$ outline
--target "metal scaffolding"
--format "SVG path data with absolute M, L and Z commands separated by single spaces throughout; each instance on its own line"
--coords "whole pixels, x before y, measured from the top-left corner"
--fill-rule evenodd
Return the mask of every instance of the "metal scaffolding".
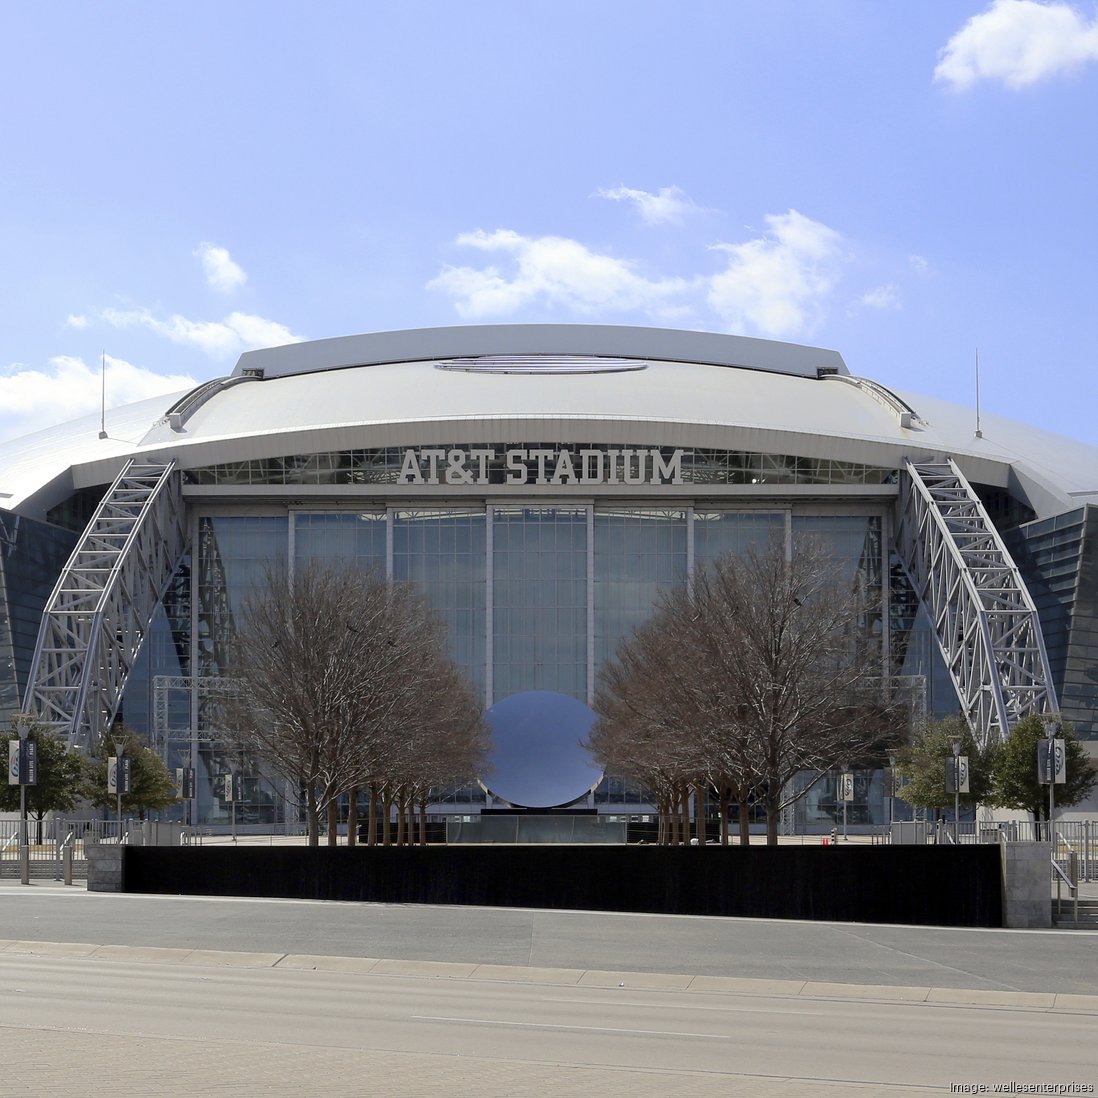
M 134 458 L 125 466 L 104 497 L 61 574 L 43 613 L 23 708 L 67 735 L 69 746 L 88 751 L 116 717 L 126 682 L 158 606 L 187 547 L 181 479 L 174 462 L 160 463 Z
M 1029 714 L 1055 713 L 1058 709 L 1037 612 L 1019 572 L 977 496 L 952 458 L 933 462 L 907 463 L 901 480 L 898 513 L 897 545 L 900 557 L 914 589 L 934 624 L 937 639 L 964 714 L 982 745 L 1002 740 L 1018 720 Z

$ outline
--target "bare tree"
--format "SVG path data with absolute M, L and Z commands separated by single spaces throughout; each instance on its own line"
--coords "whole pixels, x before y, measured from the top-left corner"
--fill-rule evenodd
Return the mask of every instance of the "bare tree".
M 437 683 L 442 677 L 449 683 L 451 703 L 462 717 L 451 716 L 451 722 L 479 724 L 479 710 L 472 706 L 470 689 L 456 686 L 462 679 L 445 654 L 442 627 L 409 585 L 390 583 L 376 573 L 341 564 L 336 567 L 300 566 L 292 577 L 283 570 L 270 570 L 262 588 L 247 601 L 234 642 L 231 672 L 240 689 L 223 700 L 224 717 L 249 749 L 268 760 L 276 770 L 299 785 L 304 797 L 310 845 L 319 843 L 320 820 L 344 793 L 357 796 L 358 787 L 392 787 L 402 759 L 407 761 L 427 740 L 444 738 L 451 732 L 437 703 Z M 329 826 L 329 843 L 335 842 L 335 827 Z
M 821 774 L 843 762 L 853 765 L 875 761 L 900 734 L 901 716 L 882 695 L 880 647 L 867 626 L 873 607 L 864 589 L 846 579 L 821 544 L 805 540 L 787 557 L 783 542 L 775 541 L 766 550 L 726 556 L 697 572 L 689 589 L 666 592 L 650 623 L 622 647 L 606 675 L 595 707 L 601 718 L 591 742 L 596 753 L 609 752 L 612 737 L 614 757 L 629 757 L 621 741 L 651 742 L 653 727 L 665 730 L 663 749 L 669 759 L 687 752 L 706 781 L 740 802 L 741 834 L 745 836 L 748 799 L 760 801 L 767 814 L 767 843 L 776 844 L 780 810 L 806 794 L 813 782 L 797 787 L 791 779 L 802 770 Z

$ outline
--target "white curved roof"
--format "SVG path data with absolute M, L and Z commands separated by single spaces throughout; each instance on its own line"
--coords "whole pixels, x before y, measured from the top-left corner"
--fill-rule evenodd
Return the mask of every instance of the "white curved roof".
M 927 397 L 893 393 L 851 377 L 836 351 L 707 333 L 584 325 L 509 325 L 434 329 L 340 338 L 246 353 L 228 381 L 110 412 L 108 439 L 98 438 L 99 417 L 90 417 L 0 446 L 0 507 L 38 514 L 76 487 L 108 482 L 126 457 L 138 453 L 172 456 L 185 468 L 254 458 L 368 447 L 473 442 L 617 442 L 785 453 L 895 468 L 906 457 L 953 455 L 972 480 L 1012 488 L 1043 516 L 1098 499 L 1098 448 L 994 416 L 982 416 L 982 437 L 976 437 L 971 410 Z

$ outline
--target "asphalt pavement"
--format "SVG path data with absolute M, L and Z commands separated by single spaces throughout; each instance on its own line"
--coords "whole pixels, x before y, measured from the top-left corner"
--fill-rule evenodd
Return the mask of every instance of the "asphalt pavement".
M 351 903 L 295 900 L 152 896 L 87 892 L 84 888 L 41 881 L 25 887 L 7 880 L 0 887 L 0 941 L 44 942 L 419 961 L 541 969 L 601 970 L 763 980 L 1014 992 L 1098 995 L 1098 931 L 976 929 L 566 911 Z

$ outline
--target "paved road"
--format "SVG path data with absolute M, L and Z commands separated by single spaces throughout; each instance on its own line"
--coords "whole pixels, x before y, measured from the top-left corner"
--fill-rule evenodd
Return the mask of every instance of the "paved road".
M 1098 1088 L 1098 933 L 999 931 L 591 913 L 103 894 L 44 884 L 0 886 L 0 1095 L 361 1095 L 508 1098 L 530 1095 L 669 1096 L 905 1096 L 948 1091 L 948 1083 L 1078 1083 Z
M 1036 992 L 1098 993 L 1098 933 L 1085 931 L 1009 931 L 556 911 L 104 894 L 47 884 L 27 886 L 0 884 L 0 939 L 241 950 L 561 968 L 600 969 L 791 980 Z
M 209 1094 L 452 1096 L 598 1095 L 602 1098 L 770 1096 L 904 1096 L 947 1091 L 950 1082 L 1098 1082 L 1093 1040 L 1098 1014 L 1074 1010 L 849 1000 L 825 994 L 791 997 L 667 988 L 650 978 L 651 987 L 558 984 L 536 975 L 530 980 L 427 977 L 313 969 L 308 958 L 285 958 L 274 966 L 262 955 L 175 952 L 166 958 L 117 948 L 110 958 L 0 953 L 0 1035 L 6 1055 L 0 1094 L 164 1095 Z

